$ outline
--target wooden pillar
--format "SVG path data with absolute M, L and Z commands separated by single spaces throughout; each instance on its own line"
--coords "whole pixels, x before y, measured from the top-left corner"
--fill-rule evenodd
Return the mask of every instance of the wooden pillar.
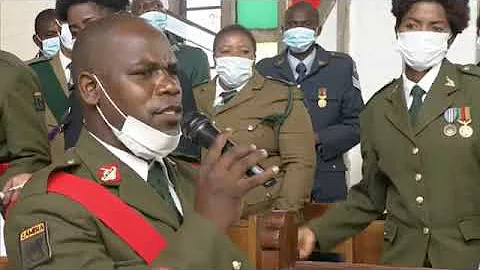
M 350 20 L 350 8 L 351 0 L 339 0 L 337 7 L 337 51 L 347 53 L 349 52 L 350 36 L 350 26 L 349 28 Z
M 226 1 L 221 1 L 221 28 L 236 23 L 236 0 L 228 0 Z

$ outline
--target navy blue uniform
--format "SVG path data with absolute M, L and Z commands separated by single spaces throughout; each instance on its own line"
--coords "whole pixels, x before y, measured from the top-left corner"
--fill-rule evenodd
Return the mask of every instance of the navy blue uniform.
M 360 142 L 359 127 L 359 115 L 364 105 L 353 60 L 346 54 L 325 51 L 322 47 L 316 45 L 315 59 L 310 71 L 297 85 L 304 91 L 304 102 L 312 119 L 313 127 L 318 139 L 316 143 L 317 163 L 314 185 L 312 193 L 313 200 L 317 202 L 332 202 L 345 199 L 347 191 L 345 175 L 346 168 L 343 158 L 343 154 Z M 291 69 L 287 57 L 287 51 L 274 57 L 261 60 L 255 68 L 264 76 L 291 82 L 295 82 L 294 74 Z M 319 106 L 319 94 L 325 94 L 323 105 Z

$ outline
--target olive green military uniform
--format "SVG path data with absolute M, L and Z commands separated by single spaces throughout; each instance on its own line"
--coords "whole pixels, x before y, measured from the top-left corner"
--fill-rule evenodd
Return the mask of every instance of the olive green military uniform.
M 299 210 L 309 200 L 313 179 L 315 159 L 314 137 L 310 118 L 304 106 L 302 92 L 295 87 L 285 83 L 266 79 L 257 73 L 248 83 L 234 98 L 224 105 L 214 108 L 214 102 L 216 90 L 216 83 L 212 82 L 198 87 L 194 90 L 195 99 L 199 110 L 211 118 L 219 129 L 232 128 L 233 132 L 232 140 L 240 144 L 254 144 L 260 149 L 268 150 L 269 157 L 260 164 L 265 168 L 275 165 L 280 166 L 281 172 L 277 177 L 280 181 L 271 188 L 259 187 L 246 194 L 244 212 L 245 216 L 252 213 L 275 209 Z M 276 122 L 282 116 L 286 116 L 283 123 L 277 126 Z M 289 103 L 289 95 L 291 95 L 291 100 Z
M 77 146 L 67 151 L 63 162 L 49 167 L 35 174 L 33 178 L 23 189 L 19 200 L 10 210 L 6 223 L 6 244 L 9 260 L 14 268 L 25 268 L 24 261 L 31 261 L 34 255 L 34 261 L 46 261 L 34 268 L 76 269 L 85 268 L 102 269 L 125 268 L 143 269 L 148 267 L 144 261 L 121 239 L 83 207 L 64 196 L 47 192 L 47 178 L 53 170 L 62 170 L 99 183 L 137 211 L 166 238 L 167 248 L 153 261 L 152 266 L 166 266 L 175 269 L 232 269 L 232 262 L 237 261 L 242 263 L 242 269 L 248 268 L 248 263 L 227 236 L 217 231 L 213 224 L 194 211 L 193 204 L 195 194 L 194 189 L 193 170 L 185 164 L 167 159 L 166 164 L 183 208 L 184 218 L 180 225 L 177 215 L 151 186 L 134 172 L 131 168 L 124 164 L 103 146 L 85 130 L 83 130 Z M 20 241 L 20 233 L 24 230 L 44 221 L 49 231 L 45 233 L 49 241 L 32 242 Z M 121 178 L 119 183 L 111 184 L 101 181 L 96 172 L 109 164 L 117 164 Z M 20 255 L 20 249 L 29 250 L 27 254 Z M 40 249 L 48 252 L 38 252 Z M 49 250 L 52 257 L 48 256 Z
M 42 95 L 39 88 L 39 80 L 31 70 L 18 58 L 6 52 L 0 51 L 0 118 L 1 123 L 0 130 L 0 163 L 10 163 L 10 167 L 3 176 L 0 184 L 9 177 L 19 173 L 32 172 L 47 166 L 50 162 L 50 158 L 48 146 L 47 134 L 43 119 L 45 112 L 45 106 Z
M 26 63 L 36 71 L 42 82 L 42 91 L 46 99 L 46 106 L 45 121 L 47 128 L 47 132 L 50 132 L 59 126 L 57 118 L 64 118 L 68 107 L 67 99 L 68 93 L 68 84 L 65 73 L 62 66 L 59 54 L 58 52 L 56 55 L 51 58 L 40 57 L 29 61 Z M 50 142 L 50 148 L 53 161 L 61 160 L 65 149 L 63 132 L 59 132 Z M 51 109 L 51 105 L 56 104 L 56 108 Z
M 417 118 L 416 125 L 410 126 L 402 79 L 398 79 L 387 85 L 371 99 L 361 116 L 361 142 L 363 161 L 363 180 L 350 190 L 347 201 L 337 206 L 323 217 L 310 223 L 317 237 L 321 249 L 327 250 L 343 239 L 358 233 L 387 209 L 382 259 L 384 263 L 401 266 L 419 266 L 431 264 L 434 268 L 465 269 L 477 269 L 480 258 L 480 93 L 480 68 L 472 65 L 462 66 L 452 64 L 445 60 L 437 77 L 426 97 Z M 459 131 L 451 137 L 444 134 L 444 128 L 448 123 L 443 114 L 450 108 L 464 108 L 471 107 L 472 122 L 468 125 L 474 130 L 472 137 L 466 138 L 461 136 Z M 462 125 L 455 121 L 454 125 L 459 129 Z

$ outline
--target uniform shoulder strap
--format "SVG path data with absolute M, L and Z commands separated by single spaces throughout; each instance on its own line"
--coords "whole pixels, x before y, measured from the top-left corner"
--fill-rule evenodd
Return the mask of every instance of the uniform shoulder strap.
M 78 203 L 100 220 L 133 249 L 147 264 L 151 264 L 154 260 L 166 246 L 166 241 L 158 231 L 138 213 L 112 193 L 102 186 L 90 180 L 81 178 L 77 176 L 63 172 L 58 172 L 51 175 L 48 182 L 48 192 L 63 195 Z

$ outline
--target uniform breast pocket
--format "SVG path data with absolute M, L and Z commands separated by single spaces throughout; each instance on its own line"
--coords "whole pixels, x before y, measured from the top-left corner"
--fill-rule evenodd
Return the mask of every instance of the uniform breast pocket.
M 275 148 L 276 140 L 274 133 L 274 129 L 273 125 L 265 121 L 261 118 L 245 118 L 240 121 L 240 125 L 234 130 L 233 135 L 233 140 L 239 144 L 249 145 L 250 144 L 254 144 L 260 149 L 272 150 Z

